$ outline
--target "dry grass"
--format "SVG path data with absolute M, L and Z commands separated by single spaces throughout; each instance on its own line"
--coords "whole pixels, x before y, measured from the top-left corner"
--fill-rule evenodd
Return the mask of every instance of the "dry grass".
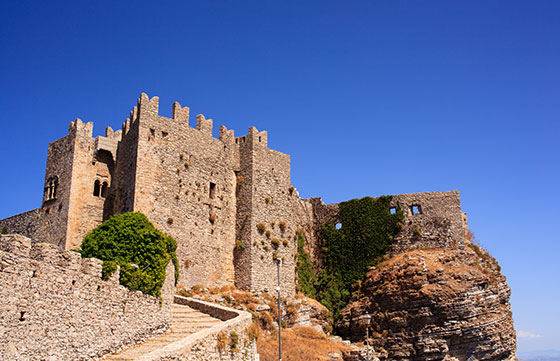
M 302 326 L 297 326 L 290 329 L 282 329 L 282 359 L 285 361 L 299 361 L 303 360 L 310 361 L 319 361 L 328 360 L 327 353 L 338 353 L 342 356 L 342 352 L 350 348 L 340 343 L 330 341 L 321 333 L 310 327 Z M 278 359 L 278 333 L 275 331 L 268 335 L 260 337 L 257 343 L 258 351 L 262 361 L 272 361 Z

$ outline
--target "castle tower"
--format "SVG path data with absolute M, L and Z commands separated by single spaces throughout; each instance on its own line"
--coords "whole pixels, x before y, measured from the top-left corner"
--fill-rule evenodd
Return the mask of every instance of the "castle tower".
M 114 166 L 114 157 L 120 133 L 113 133 L 111 129 L 107 129 L 107 137 L 92 138 L 93 123 L 84 124 L 79 118 L 70 123 L 68 135 L 49 144 L 42 206 L 39 211 L 40 218 L 39 235 L 35 237 L 41 240 L 58 245 L 61 249 L 70 249 L 78 247 L 87 232 L 102 222 L 106 199 L 109 194 L 112 170 Z
M 159 100 L 156 96 L 150 99 L 146 94 L 141 94 L 140 99 L 123 126 L 123 138 L 119 146 L 115 180 L 112 185 L 115 191 L 114 212 L 141 211 L 160 229 L 175 238 L 178 244 L 177 253 L 181 275 L 179 284 L 186 287 L 197 284 L 207 286 L 219 286 L 234 283 L 233 251 L 235 243 L 235 211 L 236 207 L 235 188 L 236 149 L 233 145 L 233 131 L 221 130 L 222 140 L 212 137 L 212 121 L 199 114 L 196 118 L 196 128 L 189 126 L 189 108 L 174 104 L 172 119 L 158 115 Z
M 239 145 L 240 170 L 238 176 L 237 239 L 244 245 L 236 250 L 236 283 L 237 287 L 254 291 L 265 290 L 271 291 L 275 289 L 277 281 L 275 275 L 277 257 L 282 260 L 281 277 L 284 293 L 293 294 L 295 287 L 295 267 L 294 256 L 296 249 L 294 237 L 297 226 L 293 218 L 294 200 L 291 195 L 290 170 L 290 156 L 267 147 L 267 131 L 260 132 L 252 126 L 248 135 L 235 139 Z

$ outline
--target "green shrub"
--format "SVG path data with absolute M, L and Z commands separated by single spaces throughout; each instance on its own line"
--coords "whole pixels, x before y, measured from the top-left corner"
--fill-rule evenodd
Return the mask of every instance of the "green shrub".
M 399 208 L 395 214 L 391 214 L 389 209 L 392 196 L 382 196 L 377 198 L 367 197 L 340 203 L 339 208 L 342 227 L 338 230 L 334 223 L 323 226 L 321 233 L 323 244 L 325 267 L 319 274 L 315 283 L 318 300 L 323 304 L 333 313 L 335 322 L 338 318 L 340 310 L 346 305 L 350 298 L 353 285 L 364 277 L 369 267 L 375 265 L 376 261 L 382 258 L 390 248 L 392 239 L 400 231 L 403 212 Z
M 102 266 L 102 279 L 104 280 L 108 280 L 113 273 L 117 270 L 117 263 L 113 261 L 104 260 Z
M 276 249 L 277 248 L 278 248 L 280 244 L 280 240 L 276 239 L 278 238 L 273 238 L 271 241 L 272 246 Z
M 178 264 L 175 252 L 177 245 L 174 239 L 157 230 L 149 220 L 141 213 L 136 212 L 115 215 L 87 234 L 82 243 L 81 250 L 82 258 L 94 257 L 104 261 L 104 277 L 109 277 L 111 269 L 116 269 L 116 264 L 121 267 L 119 281 L 121 285 L 158 297 L 166 276 L 166 266 L 171 259 L 175 267 L 175 280 L 178 281 Z
M 257 226 L 256 227 L 259 233 L 262 234 L 265 232 L 266 228 L 265 224 L 259 223 L 255 225 Z
M 6 226 L 5 225 L 2 229 L 0 234 L 4 234 L 2 235 L 8 234 L 8 227 Z

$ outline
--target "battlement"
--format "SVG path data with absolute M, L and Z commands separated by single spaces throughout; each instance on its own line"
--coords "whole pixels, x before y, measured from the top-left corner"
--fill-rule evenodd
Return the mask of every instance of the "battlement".
M 190 112 L 190 108 L 186 106 L 184 107 L 178 102 L 174 102 L 172 108 L 172 117 L 168 118 L 159 115 L 159 97 L 155 96 L 151 98 L 145 93 L 141 93 L 136 105 L 131 111 L 129 116 L 122 125 L 122 134 L 126 135 L 138 119 L 147 119 L 151 118 L 165 121 L 174 125 L 189 126 Z M 247 135 L 239 137 L 234 137 L 234 130 L 228 129 L 222 124 L 219 128 L 219 140 L 227 144 L 237 144 L 241 145 L 247 143 L 251 138 L 251 144 L 267 146 L 267 140 L 268 136 L 266 131 L 259 131 L 254 127 L 250 127 Z M 213 127 L 213 119 L 208 119 L 202 114 L 196 115 L 196 127 L 191 127 L 191 129 L 196 129 L 208 137 L 212 137 Z
M 81 137 L 92 138 L 93 132 L 93 122 L 89 122 L 85 124 L 83 122 L 80 118 L 76 118 L 75 121 L 71 121 L 69 125 L 68 135 L 74 136 L 77 137 Z
M 249 127 L 248 134 L 240 137 L 235 138 L 235 143 L 243 145 L 243 144 L 248 143 L 252 145 L 256 145 L 258 144 L 267 147 L 267 142 L 268 138 L 267 131 L 258 131 L 256 127 Z

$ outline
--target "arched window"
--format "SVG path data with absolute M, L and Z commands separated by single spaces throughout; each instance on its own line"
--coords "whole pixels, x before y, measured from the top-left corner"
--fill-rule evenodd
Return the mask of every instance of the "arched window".
M 51 200 L 56 199 L 58 182 L 58 177 L 56 176 L 52 176 L 54 177 L 49 177 L 47 181 L 46 182 L 44 189 L 44 200 L 47 201 Z
M 106 198 L 107 194 L 108 187 L 108 183 L 107 182 L 103 182 L 101 189 L 101 196 L 102 198 Z
M 99 180 L 95 180 L 94 185 L 93 196 L 98 197 L 100 196 L 100 182 Z

